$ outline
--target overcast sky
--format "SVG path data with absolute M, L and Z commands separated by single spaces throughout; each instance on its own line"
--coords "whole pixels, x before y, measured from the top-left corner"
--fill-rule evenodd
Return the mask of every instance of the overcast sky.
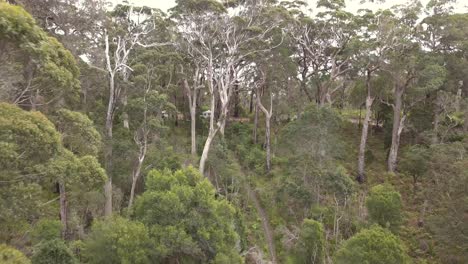
M 374 9 L 383 8 L 387 8 L 397 4 L 402 4 L 407 2 L 409 0 L 390 0 L 384 1 L 387 3 L 372 3 L 360 4 L 360 0 L 347 0 L 346 2 L 348 11 L 354 12 L 361 8 L 367 8 Z M 137 5 L 141 5 L 159 8 L 165 11 L 175 5 L 175 0 L 129 0 L 130 3 Z M 468 2 L 467 0 L 458 0 L 456 7 L 455 12 L 467 12 L 467 8 Z M 315 7 L 316 0 L 306 0 L 311 7 Z M 111 0 L 115 3 L 119 3 L 124 0 Z M 422 4 L 426 4 L 430 0 L 422 0 Z

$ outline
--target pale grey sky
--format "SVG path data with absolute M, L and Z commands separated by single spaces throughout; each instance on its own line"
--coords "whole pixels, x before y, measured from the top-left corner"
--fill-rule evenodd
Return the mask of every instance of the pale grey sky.
M 388 8 L 394 5 L 406 3 L 408 1 L 413 1 L 411 0 L 388 0 L 383 3 L 372 3 L 360 4 L 360 0 L 347 0 L 346 2 L 348 11 L 354 12 L 362 8 L 376 9 L 381 8 Z M 131 3 L 133 3 L 136 5 L 142 5 L 159 8 L 166 11 L 175 5 L 175 0 L 127 0 Z M 459 0 L 454 11 L 459 13 L 464 12 L 468 12 L 468 0 Z M 316 0 L 306 0 L 311 7 L 315 7 Z M 112 0 L 112 2 L 117 3 L 123 2 L 123 0 Z M 422 4 L 426 4 L 430 0 L 422 0 Z

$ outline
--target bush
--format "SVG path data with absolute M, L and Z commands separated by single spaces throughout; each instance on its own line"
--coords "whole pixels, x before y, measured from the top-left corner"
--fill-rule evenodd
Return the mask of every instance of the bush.
M 43 219 L 37 223 L 32 232 L 31 236 L 34 244 L 38 243 L 42 241 L 47 241 L 61 238 L 61 233 L 62 225 L 59 220 L 55 220 Z
M 0 244 L 0 263 L 5 264 L 29 264 L 31 263 L 29 259 L 20 251 L 8 246 L 4 244 Z
M 135 218 L 145 224 L 150 229 L 150 238 L 152 245 L 152 259 L 158 263 L 170 263 L 174 262 L 189 263 L 206 263 L 219 262 L 225 259 L 229 259 L 231 263 L 241 263 L 240 250 L 237 246 L 240 242 L 239 236 L 235 229 L 235 209 L 225 200 L 216 198 L 213 185 L 196 170 L 190 167 L 173 173 L 168 170 L 161 172 L 154 170 L 147 175 L 146 190 L 136 201 L 133 214 Z
M 373 264 L 405 264 L 410 263 L 409 259 L 401 240 L 390 232 L 378 226 L 374 226 L 369 229 L 366 229 L 358 233 L 345 242 L 336 253 L 335 258 L 335 264 L 362 264 L 366 263 Z
M 149 258 L 149 244 L 148 229 L 142 223 L 130 220 L 120 217 L 98 221 L 93 225 L 91 233 L 84 243 L 82 256 L 89 261 L 86 262 L 99 264 L 110 263 L 115 264 L 124 263 L 141 264 L 150 263 Z
M 369 214 L 370 220 L 372 223 L 376 223 L 393 231 L 396 231 L 400 225 L 402 220 L 402 204 L 401 195 L 390 185 L 378 185 L 371 188 L 370 195 L 367 197 L 366 204 Z
M 305 219 L 302 225 L 300 234 L 299 239 L 296 244 L 294 252 L 293 263 L 315 264 L 319 264 L 323 263 L 324 257 L 324 247 L 325 243 L 324 230 L 322 223 L 311 219 Z
M 76 264 L 77 262 L 71 251 L 62 240 L 54 239 L 55 240 L 46 241 L 39 243 L 34 249 L 32 259 L 32 264 Z

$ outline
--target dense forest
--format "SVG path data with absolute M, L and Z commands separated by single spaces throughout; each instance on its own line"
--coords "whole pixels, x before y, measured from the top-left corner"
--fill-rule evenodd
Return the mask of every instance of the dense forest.
M 345 0 L 317 0 L 313 6 L 304 1 L 250 0 L 176 0 L 176 5 L 167 11 L 125 2 L 114 6 L 103 0 L 0 0 L 0 263 L 11 264 L 147 264 L 246 263 L 257 264 L 403 264 L 468 263 L 468 14 L 460 11 L 455 0 L 412 1 L 386 9 L 366 9 L 370 1 L 361 1 L 359 12 L 347 11 Z

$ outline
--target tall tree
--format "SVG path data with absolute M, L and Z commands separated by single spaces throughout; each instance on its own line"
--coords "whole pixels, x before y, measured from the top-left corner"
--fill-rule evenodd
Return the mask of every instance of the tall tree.
M 376 86 L 386 86 L 381 82 L 377 84 L 375 80 L 376 76 L 379 72 L 383 75 L 381 68 L 384 64 L 388 53 L 394 46 L 395 38 L 394 29 L 395 20 L 390 10 L 380 11 L 374 14 L 371 10 L 366 10 L 362 16 L 358 19 L 360 25 L 363 32 L 358 44 L 359 48 L 356 50 L 354 63 L 360 73 L 361 73 L 366 92 L 365 105 L 365 116 L 362 122 L 362 129 L 358 155 L 358 174 L 357 179 L 361 184 L 365 179 L 365 155 L 369 129 L 372 113 L 372 107 L 379 90 L 384 87 L 373 87 Z M 382 75 L 380 78 L 384 78 Z
M 180 33 L 186 44 L 197 53 L 197 56 L 203 60 L 206 81 L 210 97 L 210 122 L 208 136 L 205 142 L 198 169 L 203 173 L 210 148 L 213 141 L 218 132 L 223 136 L 235 85 L 243 73 L 241 69 L 245 64 L 245 59 L 250 55 L 261 52 L 261 49 L 255 48 L 251 44 L 261 40 L 276 27 L 277 23 L 265 22 L 260 15 L 268 5 L 262 1 L 247 1 L 229 12 L 218 1 L 204 1 L 197 3 L 190 1 L 178 1 L 178 5 L 174 9 L 175 15 L 180 26 Z M 215 109 L 218 101 L 220 105 L 219 110 Z M 270 43 L 270 48 L 278 44 Z M 248 52 L 242 50 L 250 46 Z
M 112 32 L 114 36 L 112 39 L 113 43 L 111 50 L 110 33 L 106 28 L 103 35 L 105 47 L 104 53 L 105 57 L 105 68 L 107 72 L 109 80 L 109 94 L 105 122 L 105 149 L 104 153 L 105 159 L 105 167 L 109 177 L 104 187 L 106 199 L 105 210 L 105 215 L 109 216 L 112 212 L 112 172 L 113 166 L 112 162 L 113 148 L 113 127 L 115 114 L 122 92 L 122 86 L 116 85 L 116 78 L 118 74 L 122 76 L 123 80 L 127 81 L 132 70 L 129 64 L 130 55 L 136 46 L 145 47 L 151 47 L 167 45 L 167 43 L 154 42 L 150 43 L 147 42 L 147 35 L 155 29 L 156 24 L 154 20 L 158 12 L 146 7 L 134 8 L 132 6 L 118 5 L 115 9 L 113 13 L 117 27 L 114 28 L 117 32 Z M 124 105 L 126 100 L 126 95 L 124 95 Z
M 390 62 L 385 66 L 385 70 L 391 75 L 394 87 L 392 93 L 393 103 L 383 100 L 381 101 L 389 104 L 393 110 L 392 140 L 387 161 L 388 171 L 395 172 L 396 168 L 401 135 L 405 126 L 405 122 L 408 116 L 409 112 L 414 106 L 423 101 L 428 93 L 437 89 L 443 84 L 446 74 L 445 70 L 437 59 L 425 53 L 417 43 L 418 31 L 418 14 L 420 13 L 421 7 L 419 3 L 399 7 L 395 10 L 398 19 L 398 23 L 395 28 L 397 38 L 399 42 L 390 54 Z
M 354 46 L 353 44 L 357 29 L 354 15 L 344 10 L 345 6 L 344 1 L 338 0 L 326 0 L 317 2 L 317 7 L 326 10 L 318 13 L 316 18 L 312 19 L 303 15 L 299 16 L 297 24 L 298 29 L 290 31 L 297 44 L 298 60 L 301 79 L 301 88 L 311 102 L 313 97 L 307 87 L 310 82 L 315 89 L 315 101 L 322 106 L 326 104 L 331 105 L 333 102 L 333 95 L 338 91 L 344 88 L 343 76 L 351 69 L 350 64 L 350 60 L 353 54 L 352 50 Z

